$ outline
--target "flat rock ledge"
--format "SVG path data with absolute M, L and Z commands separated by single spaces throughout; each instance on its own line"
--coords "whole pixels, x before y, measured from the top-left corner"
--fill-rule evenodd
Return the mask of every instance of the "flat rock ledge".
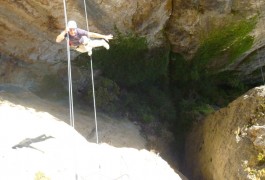
M 17 179 L 54 180 L 84 180 L 93 179 L 107 180 L 111 179 L 134 180 L 148 180 L 146 179 L 159 180 L 163 179 L 170 180 L 178 180 L 183 179 L 158 155 L 150 152 L 144 149 L 140 150 L 132 148 L 116 148 L 105 143 L 101 144 L 90 143 L 73 128 L 64 122 L 48 113 L 40 111 L 3 100 L 0 96 L 0 120 L 1 124 L 0 129 L 0 167 L 1 171 L 0 175 L 0 179 L 17 180 Z

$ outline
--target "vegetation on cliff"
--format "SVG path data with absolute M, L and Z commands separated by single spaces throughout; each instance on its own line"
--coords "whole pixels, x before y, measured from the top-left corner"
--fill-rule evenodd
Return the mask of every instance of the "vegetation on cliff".
M 95 68 L 101 69 L 105 80 L 101 82 L 112 81 L 116 84 L 115 88 L 120 90 L 114 90 L 109 86 L 105 92 L 101 91 L 98 91 L 97 97 L 97 101 L 101 102 L 112 98 L 112 102 L 99 107 L 101 110 L 105 110 L 111 113 L 120 113 L 125 114 L 125 113 L 133 119 L 142 122 L 149 122 L 154 121 L 159 118 L 165 121 L 172 121 L 176 119 L 175 110 L 170 98 L 168 88 L 167 71 L 169 59 L 168 60 L 169 48 L 168 46 L 157 49 L 149 49 L 145 38 L 130 34 L 126 35 L 118 34 L 118 38 L 111 42 L 111 51 L 101 50 L 95 51 L 93 56 Z M 87 65 L 87 55 L 81 55 L 78 59 L 77 64 L 81 66 Z M 116 98 L 108 97 L 110 96 L 115 96 Z
M 216 27 L 212 30 L 206 34 L 203 34 L 201 38 L 201 44 L 196 53 L 192 61 L 193 65 L 201 69 L 206 67 L 210 72 L 217 71 L 223 68 L 232 63 L 245 52 L 251 48 L 254 41 L 254 37 L 248 34 L 256 27 L 257 18 L 255 17 L 247 20 L 243 20 L 236 22 L 234 22 L 227 24 L 223 27 Z
M 193 123 L 200 120 L 205 116 L 224 106 L 246 91 L 249 87 L 242 83 L 236 72 L 220 71 L 235 60 L 252 46 L 253 42 L 253 38 L 249 34 L 255 26 L 255 21 L 251 20 L 243 20 L 233 24 L 229 24 L 221 29 L 215 29 L 202 39 L 200 47 L 192 60 L 188 62 L 181 55 L 170 52 L 170 47 L 166 45 L 164 47 L 153 49 L 149 49 L 145 38 L 132 34 L 123 35 L 119 33 L 117 38 L 111 42 L 111 50 L 107 51 L 103 49 L 99 49 L 94 51 L 93 61 L 96 68 L 101 69 L 104 77 L 101 81 L 100 89 L 96 91 L 99 109 L 111 114 L 120 115 L 126 115 L 132 120 L 142 123 L 148 123 L 159 122 L 165 124 L 170 128 L 177 138 L 178 142 L 182 143 L 185 133 L 188 132 Z M 76 61 L 79 66 L 88 66 L 87 55 L 83 54 Z M 157 126 L 154 130 L 159 134 L 161 130 Z M 91 100 L 91 92 L 88 92 L 88 96 Z

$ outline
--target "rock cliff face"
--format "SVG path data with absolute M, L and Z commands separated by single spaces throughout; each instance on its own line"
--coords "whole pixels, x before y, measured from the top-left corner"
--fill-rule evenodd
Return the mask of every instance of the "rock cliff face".
M 207 0 L 205 1 L 194 1 L 190 0 L 186 1 L 182 0 L 173 0 L 172 14 L 169 20 L 166 33 L 167 33 L 174 52 L 179 52 L 187 56 L 187 57 L 192 56 L 197 49 L 201 38 L 212 30 L 217 27 L 222 28 L 228 21 L 235 20 L 239 18 L 237 14 L 244 17 L 244 18 L 248 18 L 256 15 L 260 9 L 264 9 L 264 4 L 257 4 L 256 0 L 244 1 L 238 1 L 240 0 L 232 1 L 228 0 L 212 1 Z M 257 30 L 259 34 L 263 31 Z
M 238 57 L 230 64 L 217 70 L 219 71 L 230 70 L 236 71 L 241 75 L 242 79 L 250 81 L 262 79 L 260 73 L 256 73 L 265 64 L 262 60 L 265 56 L 265 2 L 253 0 L 246 1 L 234 0 L 220 0 L 216 1 L 208 0 L 195 1 L 191 0 L 129 0 L 125 1 L 117 0 L 88 0 L 87 6 L 89 30 L 105 34 L 111 33 L 115 35 L 115 28 L 122 33 L 132 32 L 146 37 L 150 48 L 162 46 L 169 43 L 172 52 L 181 54 L 188 62 L 193 58 L 202 42 L 211 32 L 224 27 L 228 24 L 256 17 L 256 23 L 249 35 L 253 36 L 254 40 L 250 48 Z M 67 78 L 66 47 L 65 43 L 57 44 L 54 38 L 65 28 L 65 20 L 62 0 L 0 0 L 1 4 L 0 9 L 0 83 L 11 83 L 18 84 L 34 92 L 38 92 L 48 89 L 44 82 L 52 80 L 58 88 L 47 92 L 51 98 L 54 93 L 60 93 L 67 88 Z M 198 129 L 194 131 L 195 136 L 191 135 L 190 138 L 199 139 L 195 144 L 195 148 L 188 148 L 188 167 L 202 167 L 202 169 L 194 168 L 191 173 L 195 177 L 206 177 L 210 179 L 225 177 L 242 178 L 247 174 L 241 167 L 241 157 L 239 152 L 234 150 L 238 147 L 247 149 L 242 154 L 250 158 L 256 156 L 256 152 L 247 140 L 245 145 L 242 140 L 237 143 L 233 134 L 239 128 L 239 132 L 245 134 L 241 130 L 251 118 L 245 111 L 242 106 L 253 109 L 258 108 L 254 102 L 260 102 L 250 96 L 245 100 L 242 96 L 240 103 L 236 101 L 231 104 L 232 110 L 224 109 L 216 113 L 212 118 L 219 121 L 208 120 L 201 126 L 207 130 Z M 67 0 L 67 14 L 68 20 L 73 19 L 77 21 L 79 27 L 86 28 L 83 0 Z M 74 91 L 78 92 L 90 78 L 88 73 L 74 67 L 72 71 L 73 75 Z M 223 117 L 230 113 L 240 112 L 238 116 L 229 115 L 225 124 Z M 228 159 L 234 156 L 222 156 L 231 152 L 235 153 L 234 160 Z M 218 139 L 211 135 L 206 136 L 207 133 L 219 133 Z M 223 57 L 217 59 L 218 63 L 226 60 L 226 53 Z M 71 52 L 72 58 L 77 56 L 77 52 Z M 54 80 L 54 74 L 59 77 L 59 81 Z M 225 127 L 230 123 L 230 129 Z M 210 143 L 216 142 L 215 147 Z M 256 140 L 254 144 L 260 144 Z M 226 173 L 232 171 L 232 175 Z M 227 129 L 222 132 L 222 128 Z
M 265 87 L 263 86 L 251 90 L 228 105 L 228 107 L 224 108 L 209 116 L 202 122 L 194 123 L 194 129 L 188 137 L 186 148 L 186 165 L 187 175 L 189 172 L 191 179 L 213 179 L 217 180 L 228 179 L 234 180 L 239 179 L 262 179 L 265 177 L 264 170 L 264 161 L 265 139 L 264 122 L 265 124 L 264 113 Z
M 56 36 L 64 29 L 65 25 L 64 8 L 63 1 L 56 0 L 54 1 L 34 1 L 27 0 L 23 1 L 1 1 L 1 17 L 0 21 L 1 37 L 1 52 L 6 55 L 11 55 L 25 61 L 55 61 L 66 57 L 65 46 L 56 44 L 55 41 Z M 87 7 L 89 26 L 89 30 L 105 34 L 110 33 L 114 33 L 114 27 L 117 27 L 120 32 L 136 32 L 147 36 L 152 44 L 159 42 L 157 37 L 162 37 L 161 33 L 171 13 L 171 1 L 167 0 L 159 1 L 110 1 L 95 0 L 91 1 L 87 1 Z M 72 19 L 76 20 L 80 28 L 86 29 L 85 11 L 83 1 L 79 0 L 77 1 L 71 0 L 67 2 L 67 16 L 68 20 Z
M 64 29 L 65 25 L 64 8 L 63 1 L 58 0 L 52 1 L 43 0 L 41 1 L 37 0 L 13 1 L 9 0 L 7 1 L 1 1 L 0 14 L 0 29 L 1 33 L 0 38 L 1 45 L 0 50 L 1 75 L 0 82 L 5 83 L 12 83 L 19 84 L 35 92 L 39 90 L 42 83 L 43 77 L 49 74 L 58 74 L 64 82 L 64 79 L 67 87 L 67 72 L 66 62 L 67 58 L 66 43 L 57 44 L 55 41 L 56 36 Z M 150 46 L 158 46 L 165 42 L 165 36 L 163 36 L 163 30 L 168 19 L 171 13 L 171 1 L 167 0 L 159 1 L 111 1 L 93 0 L 87 2 L 87 10 L 88 14 L 89 30 L 104 34 L 112 33 L 115 37 L 115 26 L 121 33 L 130 32 L 135 32 L 141 35 L 145 35 L 149 42 Z M 67 18 L 76 20 L 80 28 L 86 29 L 86 22 L 84 5 L 82 0 L 69 0 L 67 3 Z M 77 69 L 73 69 L 73 75 L 74 91 L 76 92 L 78 85 L 83 86 L 83 84 L 89 76 L 85 75 Z M 71 51 L 71 60 L 79 54 L 74 51 Z
M 182 54 L 188 60 L 192 58 L 197 50 L 203 38 L 213 30 L 242 19 L 247 19 L 258 15 L 257 25 L 251 33 L 254 37 L 254 45 L 234 62 L 224 69 L 229 70 L 236 70 L 242 73 L 243 79 L 256 79 L 255 75 L 250 75 L 256 70 L 265 64 L 261 60 L 265 55 L 264 47 L 265 41 L 264 13 L 265 3 L 262 1 L 238 1 L 222 0 L 213 2 L 208 0 L 206 1 L 189 1 L 175 0 L 145 1 L 141 0 L 133 1 L 112 1 L 92 0 L 87 2 L 87 6 L 89 30 L 105 34 L 112 33 L 115 35 L 115 26 L 121 33 L 133 32 L 147 37 L 150 47 L 158 46 L 170 43 L 173 52 Z M 11 56 L 26 62 L 55 62 L 58 60 L 66 59 L 66 48 L 64 43 L 60 44 L 56 44 L 54 40 L 56 36 L 65 26 L 63 2 L 58 0 L 52 1 L 43 0 L 41 1 L 13 1 L 10 0 L 6 1 L 1 1 L 0 17 L 1 43 L 0 52 L 6 56 Z M 83 1 L 68 0 L 67 3 L 67 15 L 68 19 L 75 19 L 80 27 L 86 29 L 85 12 Z M 72 53 L 73 58 L 77 55 L 74 51 Z M 246 59 L 251 59 L 246 63 L 242 63 Z M 225 61 L 221 59 L 218 61 Z

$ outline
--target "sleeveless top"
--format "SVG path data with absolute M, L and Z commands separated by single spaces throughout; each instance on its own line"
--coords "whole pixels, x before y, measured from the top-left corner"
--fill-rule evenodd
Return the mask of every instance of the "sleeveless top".
M 82 29 L 77 28 L 76 31 L 76 32 L 75 36 L 71 36 L 68 32 L 69 38 L 69 45 L 72 46 L 78 46 L 83 43 L 82 42 L 80 42 L 80 38 L 81 40 L 82 36 L 84 36 L 88 37 L 88 32 Z M 67 34 L 66 33 L 65 38 L 67 38 Z

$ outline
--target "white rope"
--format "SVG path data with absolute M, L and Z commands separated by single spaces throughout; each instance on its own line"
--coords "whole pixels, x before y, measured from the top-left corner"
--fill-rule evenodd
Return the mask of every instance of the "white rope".
M 85 12 L 86 21 L 87 31 L 89 31 L 88 21 L 87 12 L 86 4 L 86 0 L 84 0 L 84 4 Z
M 72 85 L 71 68 L 70 50 L 69 41 L 69 35 L 67 32 L 67 49 L 68 65 L 68 78 L 69 94 L 69 101 L 70 117 L 70 124 L 74 129 L 74 117 L 73 102 Z M 65 23 L 65 27 L 67 27 L 67 23 L 68 21 L 67 19 L 66 4 L 65 0 L 63 0 L 64 8 Z
M 70 124 L 74 129 L 74 116 L 73 101 L 72 84 L 71 67 L 70 49 L 69 40 L 69 35 L 67 32 L 67 48 L 68 66 L 68 77 L 69 95 L 69 100 L 70 118 Z M 66 4 L 65 0 L 63 0 L 64 8 L 65 23 L 65 27 L 67 27 L 67 21 L 68 23 L 67 17 Z M 75 173 L 74 175 L 74 179 L 77 180 L 78 180 L 78 174 L 76 172 L 76 159 L 74 159 L 73 168 Z M 73 139 L 74 146 L 73 150 L 73 154 L 76 154 L 75 142 Z
M 93 92 L 93 99 L 94 111 L 95 123 L 96 137 L 96 141 L 98 145 L 99 142 L 98 134 L 97 121 L 96 106 L 95 96 L 94 83 L 93 69 L 92 56 L 90 56 L 91 71 L 92 86 Z
M 98 134 L 97 119 L 96 103 L 95 97 L 94 82 L 93 70 L 92 55 L 90 56 L 91 72 L 92 85 L 93 95 L 93 99 L 94 111 L 95 123 L 96 139 L 97 145 L 99 142 Z M 87 31 L 89 31 L 88 22 L 87 13 L 86 4 L 86 0 L 84 0 L 85 14 L 86 19 Z

